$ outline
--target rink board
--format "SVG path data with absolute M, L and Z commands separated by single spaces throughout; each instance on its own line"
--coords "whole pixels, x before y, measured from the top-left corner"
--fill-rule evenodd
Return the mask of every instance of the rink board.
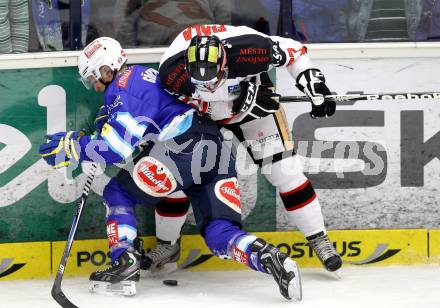
M 429 262 L 436 263 L 440 262 L 440 230 L 430 230 L 428 238 L 428 230 L 415 229 L 413 230 L 347 230 L 329 231 L 330 238 L 345 262 L 345 266 L 377 266 L 423 264 Z M 64 250 L 65 242 L 47 242 L 0 244 L 0 280 L 46 278 L 55 273 L 57 269 Z M 65 271 L 65 276 L 86 276 L 96 270 L 108 267 L 110 262 L 107 239 L 96 239 L 92 240 L 76 240 L 73 244 Z M 183 270 L 196 271 L 216 271 L 245 269 L 244 265 L 228 260 L 224 260 L 214 257 L 204 242 L 202 237 L 198 235 L 184 235 L 182 239 L 182 253 L 179 263 L 179 268 Z M 320 267 L 320 264 L 301 233 L 297 232 L 255 232 L 256 235 L 279 247 L 281 251 L 289 254 L 302 267 Z M 155 245 L 155 237 L 143 237 L 146 252 Z
M 51 275 L 51 242 L 36 242 L 34 243 L 22 243 L 0 244 L 0 280 L 47 278 Z
M 430 230 L 429 233 L 429 258 L 430 262 L 435 263 L 439 263 L 440 265 L 440 230 Z
M 330 231 L 329 234 L 337 250 L 341 255 L 347 265 L 404 265 L 427 263 L 427 253 L 428 241 L 427 230 L 358 230 Z M 202 237 L 198 235 L 187 235 L 182 237 L 182 254 L 178 264 L 181 269 L 198 271 L 231 270 L 244 269 L 245 267 L 239 263 L 214 257 L 204 242 Z M 109 266 L 110 259 L 107 253 L 107 239 L 81 240 L 74 242 L 65 274 L 67 276 L 87 275 L 94 270 Z M 300 232 L 257 232 L 256 235 L 265 239 L 278 247 L 297 261 L 301 267 L 321 267 L 320 263 Z M 53 252 L 52 267 L 56 269 L 64 248 L 65 242 L 53 242 Z M 148 251 L 155 245 L 155 237 L 144 237 L 144 249 Z
M 385 101 L 361 101 L 339 104 L 335 115 L 327 119 L 312 119 L 309 114 L 310 103 L 283 103 L 290 132 L 296 145 L 296 151 L 303 164 L 305 174 L 312 182 L 322 206 L 326 225 L 329 230 L 378 229 L 440 228 L 440 178 L 437 173 L 440 168 L 440 111 L 438 99 L 397 100 Z M 0 108 L 0 238 L 5 242 L 63 241 L 67 238 L 76 204 L 86 179 L 86 173 L 69 175 L 53 171 L 37 153 L 45 135 L 63 131 L 85 129 L 90 132 L 94 130 L 94 120 L 103 95 L 86 90 L 77 77 L 76 52 L 0 55 L 0 96 L 2 100 Z M 317 50 L 332 49 L 330 58 L 321 57 L 313 63 L 324 72 L 329 89 L 340 94 L 359 93 L 438 92 L 439 86 L 436 71 L 440 71 L 440 57 L 431 55 L 440 48 L 437 42 L 427 57 L 425 44 L 404 47 L 400 44 L 370 45 L 322 45 Z M 240 159 L 237 163 L 241 191 L 244 226 L 251 231 L 291 231 L 293 226 L 285 214 L 284 207 L 275 188 L 253 168 Z M 115 173 L 114 169 L 96 176 L 87 203 L 87 210 L 77 231 L 77 239 L 105 238 L 102 220 L 96 217 L 106 217 L 101 197 L 104 187 Z M 278 69 L 277 74 L 277 92 L 283 95 L 302 95 L 294 85 L 294 81 L 284 69 Z M 156 67 L 161 54 L 151 57 L 151 50 L 136 50 L 131 61 L 146 61 Z M 139 225 L 140 233 L 148 236 L 154 233 L 154 215 L 151 210 L 149 216 L 137 216 L 145 221 Z M 388 49 L 386 53 L 377 52 L 379 45 Z M 197 234 L 193 226 L 189 233 Z M 360 57 L 350 57 L 355 53 Z

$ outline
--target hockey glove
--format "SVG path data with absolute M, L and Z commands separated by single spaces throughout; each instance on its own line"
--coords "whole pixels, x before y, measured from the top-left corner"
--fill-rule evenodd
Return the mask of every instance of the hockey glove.
M 53 135 L 47 135 L 48 142 L 40 145 L 39 152 L 41 157 L 50 165 L 55 169 L 68 166 L 72 164 L 76 165 L 82 160 L 81 153 L 81 149 L 79 143 L 79 139 L 84 136 L 84 132 L 80 131 L 69 131 L 67 132 L 60 132 Z
M 233 105 L 232 111 L 235 113 L 242 112 L 247 112 L 249 116 L 250 116 L 256 119 L 265 117 L 276 112 L 280 107 L 278 99 L 280 95 L 276 94 L 268 87 L 261 85 L 259 86 L 252 82 L 246 82 L 244 81 L 240 83 L 241 92 L 238 98 L 234 100 Z
M 312 105 L 312 109 L 310 113 L 312 118 L 321 117 L 327 117 L 331 116 L 335 113 L 336 107 L 336 101 L 332 98 L 324 98 L 328 95 L 332 95 L 325 83 L 325 78 L 322 73 L 319 69 L 307 69 L 298 75 L 296 82 L 297 82 L 297 88 L 306 94 L 310 98 Z
M 108 120 L 108 116 L 109 117 L 106 110 L 104 106 L 101 106 L 100 109 L 99 109 L 94 122 L 95 127 L 95 131 L 99 134 L 100 134 L 103 126 Z

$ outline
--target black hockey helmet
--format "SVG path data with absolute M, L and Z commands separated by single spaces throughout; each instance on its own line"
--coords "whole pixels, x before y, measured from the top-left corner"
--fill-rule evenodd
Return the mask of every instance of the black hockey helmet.
M 191 39 L 189 47 L 186 51 L 185 58 L 186 66 L 191 78 L 191 81 L 198 90 L 214 92 L 213 91 L 219 87 L 226 78 L 226 55 L 224 46 L 218 37 L 213 35 L 214 36 L 196 36 Z

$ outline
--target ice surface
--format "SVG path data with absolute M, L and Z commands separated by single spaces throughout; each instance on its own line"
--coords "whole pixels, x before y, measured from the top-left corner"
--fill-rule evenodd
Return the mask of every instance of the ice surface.
M 109 296 L 88 293 L 88 277 L 76 278 L 64 278 L 62 289 L 71 301 L 80 307 L 102 307 L 106 308 L 121 307 L 131 308 L 140 307 L 144 308 L 153 307 L 162 308 L 166 307 L 179 308 L 187 307 L 196 308 L 226 307 L 253 308 L 294 307 L 309 308 L 357 308 L 361 307 L 376 308 L 440 308 L 440 265 L 425 265 L 418 266 L 370 267 L 344 267 L 341 272 L 343 278 L 339 281 L 322 269 L 302 269 L 302 276 L 304 297 L 302 302 L 298 303 L 286 301 L 282 298 L 272 277 L 261 273 L 250 271 L 206 272 L 176 272 L 165 277 L 142 278 L 137 287 L 137 295 L 133 297 Z M 52 280 L 30 280 L 26 281 L 0 281 L 0 307 L 59 307 L 50 295 Z M 175 287 L 164 286 L 161 281 L 165 279 L 178 279 L 179 285 Z

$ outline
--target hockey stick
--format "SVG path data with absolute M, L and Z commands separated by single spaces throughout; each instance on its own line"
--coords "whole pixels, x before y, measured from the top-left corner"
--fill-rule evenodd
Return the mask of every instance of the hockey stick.
M 413 93 L 407 92 L 409 93 L 400 93 L 366 94 L 359 94 L 337 95 L 330 95 L 325 97 L 327 99 L 333 98 L 337 102 L 343 102 L 363 100 L 379 100 L 383 101 L 394 100 L 409 100 L 432 99 L 440 99 L 440 92 L 425 92 Z M 280 96 L 279 101 L 284 103 L 289 102 L 302 102 L 309 101 L 309 98 L 306 96 Z
M 97 167 L 95 163 L 92 163 L 91 168 L 84 187 L 82 193 L 80 201 L 78 204 L 76 213 L 74 217 L 65 248 L 59 266 L 54 282 L 51 293 L 52 297 L 63 307 L 73 308 L 77 308 L 66 296 L 61 289 L 61 284 L 64 272 L 73 242 L 79 221 L 93 181 Z

